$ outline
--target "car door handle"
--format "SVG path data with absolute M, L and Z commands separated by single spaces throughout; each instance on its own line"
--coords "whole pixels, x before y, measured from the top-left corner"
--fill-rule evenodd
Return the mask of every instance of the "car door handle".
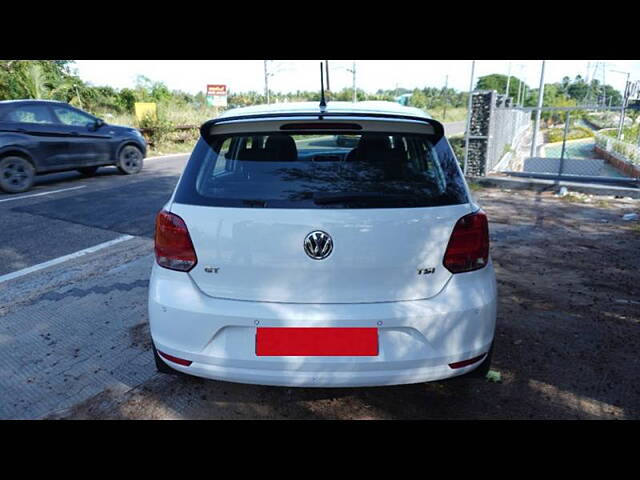
M 68 133 L 73 136 L 77 136 L 80 134 L 76 131 L 72 131 Z

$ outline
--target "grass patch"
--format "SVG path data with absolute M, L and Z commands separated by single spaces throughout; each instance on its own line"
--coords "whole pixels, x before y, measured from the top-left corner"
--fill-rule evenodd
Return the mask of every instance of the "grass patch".
M 467 119 L 467 108 L 461 107 L 463 108 L 447 108 L 445 117 L 444 112 L 443 108 L 428 110 L 428 113 L 435 119 L 443 123 L 452 122 L 462 121 Z
M 196 141 L 186 142 L 165 142 L 167 141 L 156 144 L 152 147 L 149 147 L 148 156 L 156 156 L 173 154 L 180 153 L 191 153 L 195 146 Z
M 594 136 L 594 132 L 586 127 L 581 127 L 579 126 L 571 128 L 567 134 L 567 140 L 571 140 L 587 138 Z M 551 143 L 562 142 L 564 137 L 564 128 L 549 128 L 545 133 L 547 143 Z

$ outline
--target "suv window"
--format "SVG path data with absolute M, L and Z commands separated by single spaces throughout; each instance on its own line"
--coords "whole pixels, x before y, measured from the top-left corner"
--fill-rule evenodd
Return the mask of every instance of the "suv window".
M 55 123 L 47 106 L 34 104 L 32 105 L 27 105 L 10 108 L 2 120 L 10 122 L 26 123 L 49 124 Z
M 217 136 L 199 140 L 186 168 L 175 197 L 176 202 L 199 205 L 272 208 L 387 208 L 436 206 L 466 203 L 468 199 L 457 162 L 445 137 L 437 140 L 435 146 L 430 135 L 365 133 L 353 136 L 355 148 L 338 141 L 339 134 L 269 133 Z
M 86 126 L 89 124 L 94 122 L 95 120 L 92 116 L 83 113 L 76 110 L 65 107 L 54 107 L 53 110 L 56 116 L 60 122 L 66 125 L 77 126 Z

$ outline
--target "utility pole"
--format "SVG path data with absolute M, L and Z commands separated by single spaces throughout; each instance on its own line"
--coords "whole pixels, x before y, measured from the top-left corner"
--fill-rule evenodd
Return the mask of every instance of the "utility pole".
M 444 102 L 443 117 L 443 121 L 446 120 L 447 99 L 448 75 L 446 75 L 444 91 Z
M 472 97 L 474 78 L 475 64 L 475 60 L 472 61 L 471 71 L 469 92 L 468 99 L 468 107 L 466 128 L 465 135 L 464 165 L 464 174 L 467 175 L 468 170 L 469 144 L 470 128 L 472 108 Z
M 538 94 L 538 108 L 537 108 L 531 145 L 530 157 L 534 157 L 536 152 L 536 141 L 539 128 L 540 119 L 541 113 L 541 109 L 543 104 L 544 88 L 544 73 L 546 60 L 542 60 L 542 65 L 540 77 L 540 82 Z
M 509 91 L 511 72 L 511 62 L 509 62 L 508 75 L 506 87 L 506 91 L 505 93 L 506 97 L 509 97 Z
M 328 60 L 325 60 L 325 69 L 327 85 L 326 91 L 330 93 L 329 73 L 329 64 Z
M 265 91 L 266 103 L 269 104 L 269 94 L 268 79 L 269 73 L 268 75 L 267 64 L 268 60 L 264 60 L 264 71 Z
M 603 62 L 603 71 L 602 75 L 603 81 L 602 85 L 603 91 L 603 111 L 606 110 L 606 86 L 605 79 L 606 63 Z
M 520 106 L 522 106 L 522 102 L 521 93 L 523 93 L 523 79 L 522 81 L 524 65 L 520 64 L 518 64 L 520 77 L 518 79 L 518 89 L 517 100 L 516 104 Z
M 355 103 L 357 100 L 356 79 L 356 63 L 357 62 L 353 61 L 352 71 L 353 79 L 353 102 Z

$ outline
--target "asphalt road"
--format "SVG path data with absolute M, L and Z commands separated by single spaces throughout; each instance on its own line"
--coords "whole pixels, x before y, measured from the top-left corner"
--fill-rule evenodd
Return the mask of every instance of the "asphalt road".
M 86 178 L 75 172 L 59 173 L 37 177 L 35 188 L 22 194 L 14 195 L 0 193 L 0 276 L 88 248 L 101 243 L 115 239 L 125 234 L 149 238 L 153 237 L 155 215 L 169 198 L 186 162 L 188 154 L 147 159 L 141 174 L 129 176 L 121 175 L 115 167 L 102 167 L 95 177 Z
M 459 121 L 457 122 L 444 123 L 445 130 L 445 134 L 448 136 L 463 134 L 465 131 L 466 125 L 466 121 Z

